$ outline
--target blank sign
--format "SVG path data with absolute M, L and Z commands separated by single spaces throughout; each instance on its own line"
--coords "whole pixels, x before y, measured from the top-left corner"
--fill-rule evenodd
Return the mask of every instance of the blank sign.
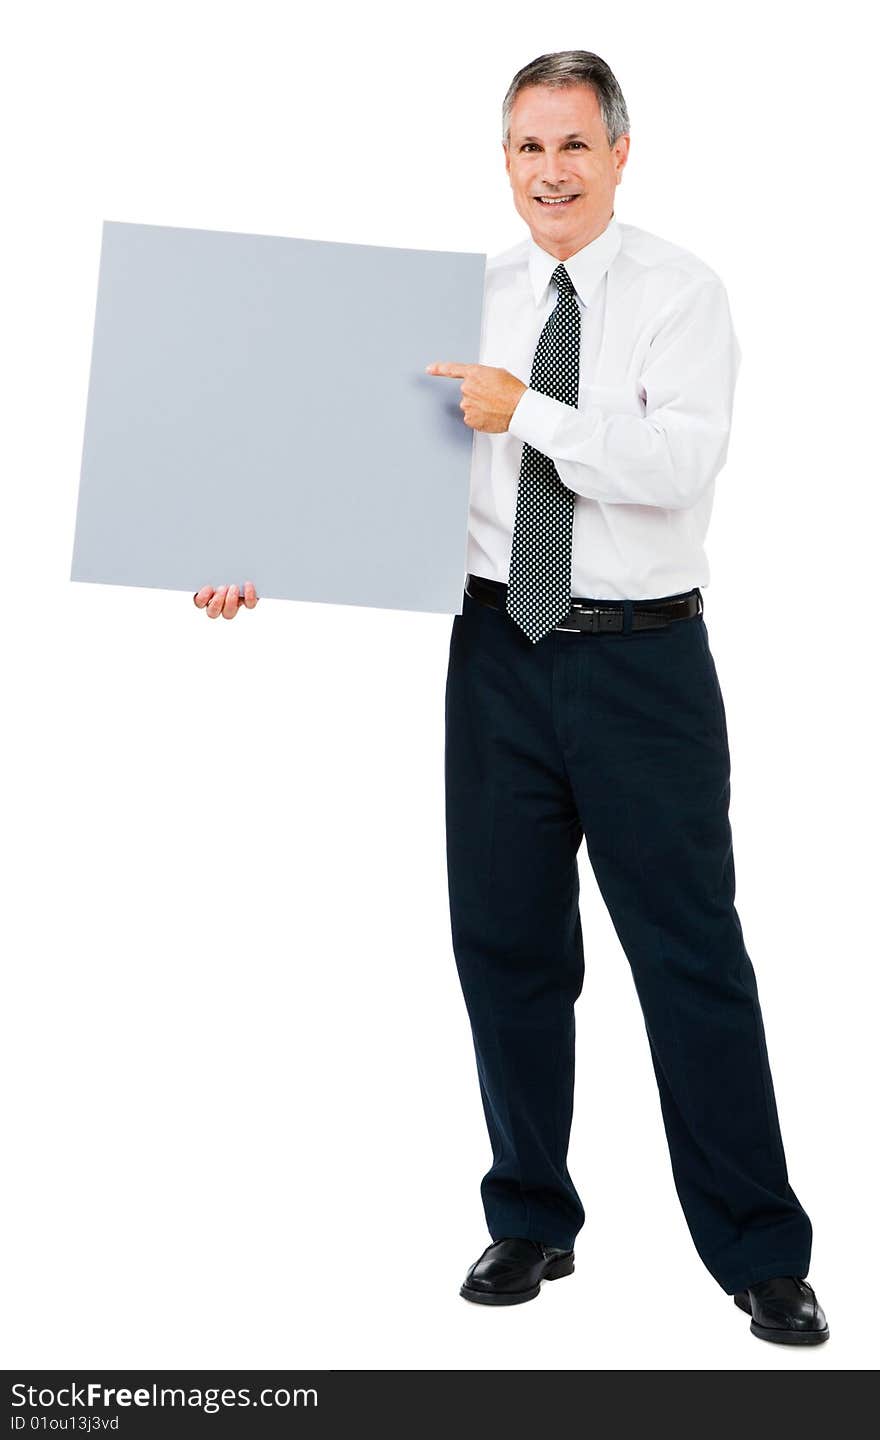
M 460 614 L 465 571 L 473 431 L 462 421 L 459 381 L 424 374 L 432 360 L 479 360 L 486 255 L 407 249 L 105 221 L 103 233 L 71 580 L 186 590 L 253 579 L 261 596 Z

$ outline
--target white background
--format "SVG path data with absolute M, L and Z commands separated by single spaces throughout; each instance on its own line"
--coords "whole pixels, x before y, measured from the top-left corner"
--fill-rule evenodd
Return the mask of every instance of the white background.
M 527 5 L 447 1 L 431 10 L 380 4 L 80 3 L 8 6 L 0 38 L 5 218 L 2 257 L 3 867 L 5 1185 L 3 1190 L 4 1366 L 640 1369 L 867 1368 L 876 1345 L 877 715 L 871 691 L 877 658 L 876 227 L 868 218 L 877 144 L 866 5 Z M 730 723 L 737 904 L 758 979 L 791 1179 L 815 1226 L 811 1279 L 831 1321 L 831 1342 L 806 1351 L 762 1343 L 698 1260 L 675 1196 L 648 1047 L 629 971 L 581 849 L 587 980 L 577 1009 L 578 1071 L 570 1166 L 587 1211 L 573 1276 L 525 1306 L 491 1310 L 458 1297 L 463 1272 L 488 1242 L 478 1184 L 490 1161 L 469 1029 L 451 951 L 444 849 L 443 702 L 451 617 L 276 601 L 213 623 L 182 593 L 69 582 L 102 222 L 104 218 L 398 246 L 497 252 L 524 236 L 503 168 L 499 109 L 513 73 L 540 53 L 573 47 L 595 50 L 612 66 L 629 104 L 633 137 L 616 216 L 693 249 L 725 279 L 743 356 L 728 463 L 717 482 L 705 613 Z M 346 434 L 346 395 L 360 383 L 339 356 L 337 436 L 356 462 L 358 436 Z

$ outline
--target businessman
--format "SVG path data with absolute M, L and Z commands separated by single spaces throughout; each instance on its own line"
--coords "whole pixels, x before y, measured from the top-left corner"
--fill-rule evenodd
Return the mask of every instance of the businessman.
M 590 51 L 543 55 L 516 73 L 502 106 L 503 149 L 514 200 L 530 236 L 488 263 L 480 363 L 434 362 L 428 373 L 460 382 L 462 419 L 475 432 L 464 608 L 453 618 L 446 692 L 446 834 L 452 941 L 474 1040 L 478 1081 L 494 1159 L 480 1187 L 491 1242 L 468 1270 L 460 1294 L 480 1304 L 507 1305 L 534 1299 L 544 1281 L 573 1273 L 575 1238 L 586 1217 L 567 1164 L 574 1089 L 575 1005 L 585 978 L 576 857 L 582 840 L 632 971 L 645 1021 L 677 1191 L 696 1248 L 710 1274 L 751 1318 L 751 1332 L 768 1341 L 812 1345 L 828 1338 L 826 1318 L 808 1281 L 812 1225 L 789 1183 L 754 974 L 734 903 L 734 864 L 728 815 L 730 766 L 725 710 L 701 609 L 708 572 L 704 548 L 716 477 L 725 463 L 739 355 L 724 287 L 715 272 L 689 251 L 615 218 L 614 201 L 630 148 L 628 110 L 611 69 Z M 193 598 L 213 618 L 257 605 L 254 585 L 203 587 Z
M 696 1249 L 712 1276 L 751 1318 L 751 1332 L 768 1341 L 814 1345 L 828 1338 L 828 1325 L 807 1277 L 813 1228 L 788 1179 L 755 979 L 734 902 L 734 864 L 728 814 L 730 767 L 725 711 L 702 611 L 708 571 L 704 548 L 716 477 L 725 462 L 740 355 L 723 283 L 691 252 L 615 218 L 614 201 L 630 148 L 628 112 L 615 76 L 597 55 L 578 50 L 540 56 L 514 76 L 502 109 L 503 149 L 515 206 L 531 233 L 488 263 L 480 363 L 435 362 L 428 373 L 461 381 L 460 409 L 475 435 L 464 609 L 453 619 L 446 693 L 446 803 L 448 875 L 453 947 L 474 1039 L 479 1084 L 494 1159 L 480 1187 L 491 1243 L 469 1268 L 460 1293 L 471 1301 L 499 1306 L 531 1300 L 544 1281 L 571 1274 L 584 1211 L 567 1165 L 574 1085 L 575 1005 L 585 977 L 576 856 L 582 839 L 632 973 L 645 1020 L 677 1191 Z

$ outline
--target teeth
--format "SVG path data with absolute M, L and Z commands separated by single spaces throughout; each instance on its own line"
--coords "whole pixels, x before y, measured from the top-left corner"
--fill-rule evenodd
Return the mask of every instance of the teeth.
M 572 199 L 577 197 L 573 196 L 568 196 L 566 197 L 557 197 L 553 198 L 549 197 L 537 197 L 541 203 L 545 204 L 556 205 L 563 203 L 567 203 Z

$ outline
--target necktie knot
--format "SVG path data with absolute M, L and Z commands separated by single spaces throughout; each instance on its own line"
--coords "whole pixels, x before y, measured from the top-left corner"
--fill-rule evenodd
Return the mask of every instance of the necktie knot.
M 565 268 L 564 264 L 560 263 L 555 269 L 553 273 L 552 278 L 556 285 L 558 290 L 559 298 L 573 296 L 575 293 L 573 283 Z

